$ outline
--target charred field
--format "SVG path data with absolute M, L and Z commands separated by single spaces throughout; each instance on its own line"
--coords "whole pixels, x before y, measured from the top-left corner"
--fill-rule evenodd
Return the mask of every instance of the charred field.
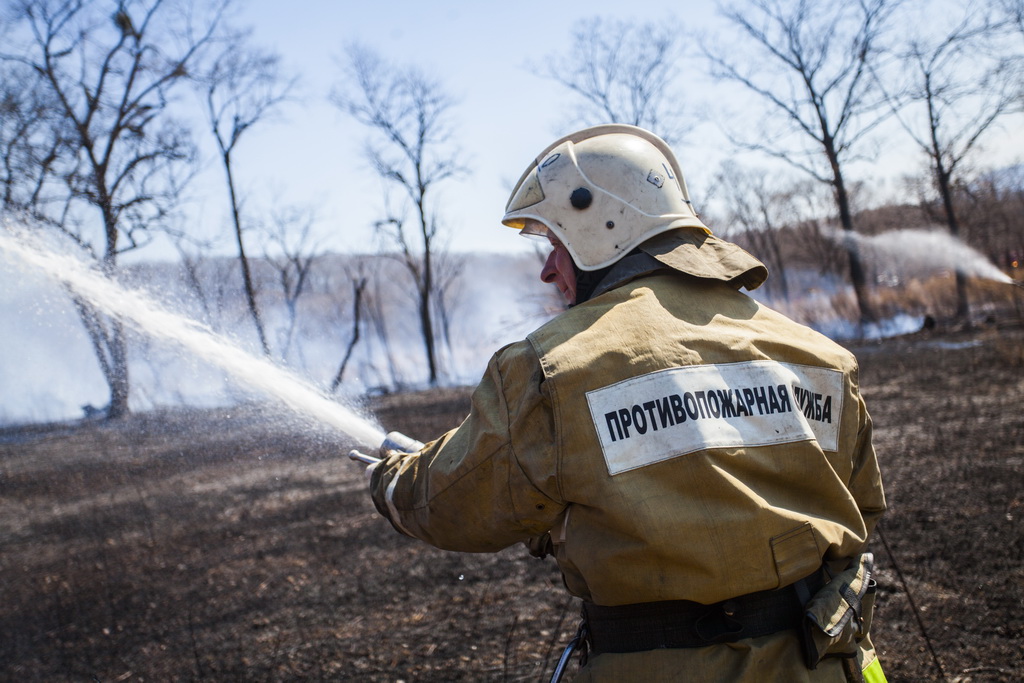
M 329 443 L 282 424 L 266 408 L 151 412 L 116 421 L 0 428 L 0 679 L 14 681 L 165 681 L 184 680 L 545 681 L 575 626 L 576 606 L 565 593 L 552 560 L 538 561 L 516 546 L 491 556 L 443 552 L 398 535 L 372 508 L 361 469 L 344 457 L 350 444 Z M 875 423 L 875 436 L 890 508 L 872 544 L 880 572 L 874 636 L 890 681 L 1019 681 L 1024 675 L 1024 330 L 992 328 L 967 332 L 921 334 L 853 347 L 862 365 L 861 384 Z M 367 407 L 389 428 L 426 439 L 458 424 L 468 408 L 468 388 L 375 397 Z

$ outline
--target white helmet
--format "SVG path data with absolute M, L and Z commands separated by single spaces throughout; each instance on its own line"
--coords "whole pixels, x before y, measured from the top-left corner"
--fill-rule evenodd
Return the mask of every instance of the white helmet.
M 699 219 L 693 210 L 680 166 L 669 146 L 656 135 L 635 126 L 612 124 L 588 128 L 565 137 L 550 145 L 525 172 L 511 194 L 502 223 L 521 230 L 526 234 L 545 234 L 549 230 L 567 249 L 580 270 L 594 271 L 611 265 L 653 236 L 678 228 L 696 228 L 710 236 L 710 231 Z

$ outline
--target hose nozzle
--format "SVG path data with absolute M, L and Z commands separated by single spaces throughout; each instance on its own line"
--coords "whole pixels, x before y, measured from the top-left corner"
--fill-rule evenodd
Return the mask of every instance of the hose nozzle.
M 395 430 L 387 434 L 379 449 L 379 457 L 361 452 L 358 450 L 351 450 L 349 453 L 349 459 L 371 465 L 381 461 L 381 460 L 387 458 L 389 451 L 399 451 L 408 453 L 417 451 L 423 448 L 424 444 Z
M 424 446 L 424 444 L 397 431 L 392 431 L 387 434 L 380 448 L 380 454 L 386 458 L 388 451 L 400 451 L 409 453 L 421 450 Z
M 349 453 L 348 457 L 354 461 L 361 462 L 365 464 L 370 465 L 380 462 L 380 458 L 360 452 L 360 451 L 353 449 Z

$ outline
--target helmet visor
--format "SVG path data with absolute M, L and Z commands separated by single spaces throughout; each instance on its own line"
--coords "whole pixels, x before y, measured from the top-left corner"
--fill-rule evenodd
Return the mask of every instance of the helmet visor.
M 524 218 L 519 220 L 523 224 L 519 234 L 530 237 L 547 238 L 552 234 L 545 224 L 536 219 Z

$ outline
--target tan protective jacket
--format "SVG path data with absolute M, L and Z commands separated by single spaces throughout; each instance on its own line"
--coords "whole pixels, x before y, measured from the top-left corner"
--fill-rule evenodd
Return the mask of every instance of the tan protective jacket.
M 863 550 L 869 533 L 886 506 L 871 437 L 871 421 L 859 392 L 856 360 L 849 352 L 823 336 L 755 302 L 729 282 L 664 272 L 639 278 L 573 308 L 494 355 L 472 398 L 471 412 L 463 424 L 414 454 L 394 454 L 374 470 L 370 487 L 376 507 L 402 532 L 442 548 L 467 552 L 494 551 L 550 533 L 558 563 L 572 594 L 604 606 L 682 598 L 707 603 L 789 584 L 813 572 L 824 561 L 851 557 Z

